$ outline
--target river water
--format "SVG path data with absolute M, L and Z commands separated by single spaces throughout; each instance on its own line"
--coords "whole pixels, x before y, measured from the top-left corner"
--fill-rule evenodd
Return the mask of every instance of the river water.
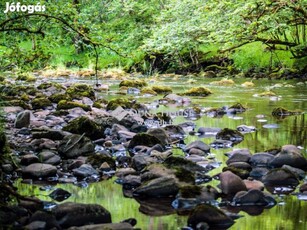
M 215 86 L 209 84 L 212 79 L 198 79 L 192 85 L 187 78 L 171 79 L 156 80 L 150 84 L 171 86 L 174 92 L 181 92 L 195 86 L 204 86 L 210 89 L 213 93 L 207 97 L 191 97 L 192 102 L 189 106 L 196 106 L 202 109 L 214 107 L 230 106 L 238 102 L 249 109 L 246 112 L 232 116 L 225 115 L 219 118 L 203 116 L 195 120 L 196 128 L 205 127 L 229 128 L 233 129 L 243 124 L 257 127 L 257 132 L 245 134 L 242 142 L 232 148 L 222 149 L 211 149 L 211 153 L 215 156 L 217 162 L 221 162 L 221 166 L 210 172 L 211 176 L 221 171 L 227 159 L 224 153 L 240 148 L 248 148 L 252 154 L 287 144 L 292 144 L 300 147 L 305 157 L 307 156 L 307 131 L 306 114 L 299 115 L 282 118 L 276 118 L 271 115 L 274 108 L 283 107 L 290 110 L 299 109 L 306 113 L 307 109 L 307 89 L 306 84 L 300 84 L 296 81 L 286 81 L 254 80 L 255 88 L 245 88 L 240 85 L 247 79 L 235 79 L 235 86 Z M 153 200 L 145 206 L 140 206 L 140 201 L 123 197 L 121 186 L 114 182 L 115 178 L 91 184 L 86 188 L 80 188 L 70 184 L 61 184 L 55 185 L 68 191 L 73 195 L 65 201 L 100 204 L 111 212 L 113 223 L 132 217 L 138 220 L 136 227 L 143 229 L 179 229 L 187 224 L 187 216 L 177 212 L 170 205 L 171 200 Z M 282 195 L 274 194 L 278 204 L 271 209 L 227 210 L 242 215 L 230 229 L 252 229 L 256 230 L 271 229 L 307 229 L 307 197 L 298 197 L 294 195 Z M 35 195 L 44 200 L 51 200 L 47 195 L 51 192 L 39 191 L 39 185 L 27 185 L 19 181 L 15 183 L 22 194 Z M 111 81 L 107 82 L 101 81 L 110 85 L 110 90 L 108 94 L 101 93 L 97 96 L 109 99 L 116 97 L 131 97 L 131 95 L 116 95 L 119 81 Z M 186 107 L 160 105 L 150 113 L 162 112 L 179 111 Z M 201 140 L 208 144 L 215 138 L 188 135 L 184 142 L 188 143 L 195 140 Z M 155 97 L 142 97 L 134 96 L 139 102 L 155 104 L 155 100 L 164 97 L 160 95 Z M 259 97 L 255 95 L 268 90 L 274 91 L 278 96 L 269 98 L 265 97 Z M 184 117 L 178 116 L 173 118 L 173 124 L 178 124 L 187 121 Z M 209 184 L 216 186 L 219 181 L 213 180 Z M 88 82 L 88 80 L 75 80 L 82 82 Z

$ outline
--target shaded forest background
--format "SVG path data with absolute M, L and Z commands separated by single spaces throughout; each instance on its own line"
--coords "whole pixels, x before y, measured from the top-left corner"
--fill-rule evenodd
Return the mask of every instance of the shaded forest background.
M 215 68 L 222 68 L 228 71 L 238 71 L 247 73 L 251 71 L 265 72 L 288 71 L 303 74 L 307 71 L 307 0 L 263 0 L 259 1 L 251 0 L 224 0 L 220 1 L 212 0 L 112 0 L 100 1 L 82 0 L 60 1 L 23 1 L 23 5 L 39 3 L 46 6 L 46 11 L 33 13 L 11 12 L 4 14 L 5 4 L 1 4 L 0 25 L 0 71 L 13 70 L 31 71 L 36 69 L 65 67 L 66 68 L 95 68 L 96 64 L 98 69 L 119 68 L 129 72 L 139 72 L 150 75 L 157 73 L 197 73 Z

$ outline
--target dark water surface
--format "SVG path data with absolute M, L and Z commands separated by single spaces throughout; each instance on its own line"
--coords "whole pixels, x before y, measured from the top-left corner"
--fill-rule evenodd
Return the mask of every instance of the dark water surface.
M 307 156 L 307 131 L 306 114 L 281 118 L 276 118 L 271 115 L 273 109 L 277 107 L 284 107 L 291 110 L 298 109 L 307 112 L 307 89 L 306 84 L 299 85 L 294 81 L 290 82 L 261 80 L 254 80 L 255 88 L 245 88 L 240 85 L 246 80 L 240 79 L 235 80 L 235 86 L 217 86 L 209 85 L 210 80 L 198 80 L 193 84 L 188 83 L 187 79 L 181 78 L 174 80 L 161 80 L 150 84 L 171 86 L 175 92 L 180 92 L 195 86 L 204 86 L 212 90 L 213 94 L 204 98 L 191 97 L 192 101 L 189 107 L 196 106 L 202 109 L 212 107 L 230 106 L 238 102 L 250 109 L 246 112 L 232 116 L 224 116 L 220 118 L 215 118 L 204 116 L 195 121 L 197 129 L 201 127 L 235 128 L 241 124 L 256 126 L 257 132 L 246 134 L 243 141 L 232 148 L 224 149 L 212 149 L 211 153 L 215 155 L 217 162 L 223 162 L 220 167 L 210 172 L 211 175 L 220 172 L 226 160 L 224 153 L 239 148 L 249 148 L 252 154 L 287 144 L 292 144 L 300 147 L 303 154 Z M 140 203 L 135 200 L 123 197 L 121 186 L 115 183 L 113 179 L 91 184 L 86 188 L 82 189 L 70 184 L 59 184 L 55 186 L 65 189 L 73 194 L 67 201 L 101 204 L 111 212 L 113 223 L 132 217 L 137 219 L 138 223 L 136 227 L 143 229 L 179 229 L 187 224 L 187 216 L 176 214 L 176 210 L 172 209 L 168 201 L 158 200 L 152 201 L 152 209 L 140 209 Z M 237 210 L 228 210 L 242 215 L 230 229 L 251 229 L 255 230 L 266 229 L 307 229 L 307 197 L 302 197 L 300 201 L 295 195 L 274 195 L 279 204 L 270 209 L 257 210 L 253 209 L 243 211 Z M 18 181 L 17 185 L 21 194 L 36 195 L 43 200 L 51 200 L 47 195 L 51 192 L 40 191 L 38 186 L 25 185 Z M 160 105 L 155 109 L 151 110 L 151 113 L 162 112 L 177 112 L 187 107 L 166 106 Z M 107 95 L 103 94 L 99 95 L 109 99 L 120 96 L 112 93 L 118 90 L 118 81 L 110 82 L 111 90 Z M 279 97 L 265 98 L 253 96 L 269 89 L 274 91 Z M 140 97 L 134 96 L 138 101 L 154 105 L 154 101 L 164 96 L 150 97 Z M 200 139 L 208 144 L 214 139 L 195 136 L 187 136 L 185 143 Z M 173 124 L 177 124 L 187 121 L 183 116 L 174 117 Z M 209 184 L 216 186 L 219 181 L 213 180 Z M 161 207 L 162 211 L 154 211 L 156 206 Z M 175 154 L 182 155 L 182 151 L 177 150 Z M 258 115 L 263 115 L 261 119 Z

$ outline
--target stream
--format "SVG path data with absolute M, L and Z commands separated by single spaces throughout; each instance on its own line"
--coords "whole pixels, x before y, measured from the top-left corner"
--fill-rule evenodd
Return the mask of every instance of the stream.
M 244 140 L 240 143 L 231 148 L 219 149 L 211 149 L 211 154 L 215 156 L 217 163 L 221 165 L 208 173 L 212 176 L 220 172 L 225 165 L 227 158 L 224 153 L 241 148 L 248 148 L 252 154 L 288 144 L 299 146 L 303 155 L 307 158 L 307 125 L 306 121 L 307 101 L 307 89 L 306 84 L 297 84 L 297 81 L 259 80 L 252 80 L 256 87 L 248 88 L 242 87 L 241 84 L 249 79 L 234 79 L 235 86 L 218 86 L 209 84 L 213 79 L 202 79 L 196 78 L 196 82 L 190 83 L 188 78 L 171 79 L 167 78 L 161 78 L 152 82 L 148 79 L 149 84 L 164 85 L 172 87 L 174 93 L 182 92 L 192 87 L 201 85 L 210 89 L 213 93 L 207 97 L 190 97 L 192 102 L 188 107 L 195 106 L 203 110 L 210 107 L 218 108 L 239 103 L 248 108 L 246 112 L 230 116 L 226 115 L 217 118 L 204 115 L 193 121 L 196 125 L 196 130 L 200 127 L 229 128 L 234 129 L 241 124 L 257 127 L 256 132 L 244 134 Z M 180 229 L 187 224 L 187 216 L 177 212 L 170 206 L 171 200 L 152 200 L 146 209 L 142 208 L 139 202 L 134 199 L 123 197 L 122 186 L 114 182 L 116 178 L 114 177 L 108 180 L 90 184 L 84 189 L 71 184 L 56 184 L 55 188 L 62 188 L 73 194 L 66 201 L 85 203 L 95 203 L 104 206 L 112 214 L 112 222 L 117 222 L 132 217 L 137 220 L 137 228 L 150 230 L 163 229 Z M 230 229 L 303 229 L 307 229 L 307 196 L 274 194 L 278 204 L 271 209 L 256 209 L 240 210 L 239 208 L 228 210 L 242 215 Z M 119 81 L 110 80 L 102 83 L 108 83 L 110 87 L 108 94 L 102 92 L 97 95 L 106 99 L 121 97 L 133 97 L 139 102 L 149 104 L 152 108 L 151 113 L 163 112 L 176 115 L 186 107 L 181 106 L 159 105 L 156 101 L 164 96 L 147 97 L 135 95 L 117 95 Z M 43 200 L 52 201 L 47 195 L 51 191 L 40 191 L 41 185 L 33 185 L 25 184 L 18 180 L 15 184 L 22 195 L 34 195 Z M 278 118 L 271 115 L 273 108 L 282 107 L 290 110 L 301 109 L 305 114 Z M 213 141 L 214 137 L 203 137 L 195 135 L 186 135 L 185 144 L 200 139 L 208 145 Z M 58 82 L 75 81 L 94 84 L 94 80 L 59 78 L 61 79 L 50 79 Z M 270 90 L 276 93 L 277 97 L 260 97 L 255 94 Z M 185 116 L 173 116 L 173 124 L 178 124 L 187 121 Z M 216 179 L 208 183 L 216 187 L 219 183 Z M 174 155 L 183 155 L 182 151 L 174 149 Z M 157 207 L 161 207 L 160 211 Z

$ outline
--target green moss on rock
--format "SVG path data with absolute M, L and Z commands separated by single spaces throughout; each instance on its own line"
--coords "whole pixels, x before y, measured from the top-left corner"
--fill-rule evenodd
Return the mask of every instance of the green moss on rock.
M 98 168 L 105 162 L 108 163 L 108 164 L 111 168 L 115 170 L 116 168 L 116 164 L 115 159 L 114 159 L 111 157 L 105 155 L 99 154 L 100 155 L 96 154 L 94 155 L 90 155 L 87 160 L 87 162 L 91 164 L 93 167 Z
M 120 82 L 119 87 L 125 86 L 128 87 L 132 87 L 141 88 L 148 85 L 147 84 L 144 80 L 124 80 Z
M 181 187 L 179 192 L 180 192 L 181 197 L 184 198 L 194 198 L 202 194 L 201 193 L 202 188 L 201 186 L 193 185 L 187 185 L 182 187 Z
M 84 134 L 91 139 L 98 139 L 103 137 L 103 131 L 101 127 L 102 126 L 100 126 L 92 120 L 85 116 L 81 116 L 71 121 L 64 127 L 63 128 L 64 131 L 67 131 L 76 134 L 80 134 L 80 135 Z
M 86 111 L 91 111 L 91 107 L 88 105 L 83 104 L 78 102 L 63 100 L 59 101 L 59 102 L 57 106 L 57 110 L 66 110 L 71 109 L 77 107 L 79 107 Z
M 65 89 L 66 88 L 59 83 L 55 82 L 45 82 L 41 84 L 37 87 L 37 88 L 41 90 L 43 89 L 47 89 L 53 87 L 59 90 L 63 89 L 64 91 Z
M 33 109 L 43 109 L 47 107 L 52 105 L 52 103 L 48 98 L 44 97 L 38 97 L 40 98 L 36 98 L 32 100 L 31 104 Z
M 74 99 L 80 99 L 83 97 L 87 97 L 93 100 L 95 99 L 95 92 L 93 87 L 89 85 L 86 84 L 76 83 L 72 85 L 66 91 L 69 96 Z
M 49 95 L 49 100 L 55 103 L 57 103 L 62 100 L 71 100 L 71 98 L 68 94 L 64 93 L 58 93 L 54 94 L 53 93 L 50 97 Z
M 274 109 L 273 108 L 272 115 L 276 117 L 285 116 L 295 115 L 299 115 L 303 113 L 301 110 L 289 110 L 282 107 L 278 107 Z
M 157 95 L 157 91 L 156 93 L 151 87 L 145 87 L 141 89 L 141 93 L 142 95 L 146 94 Z
M 194 87 L 184 93 L 183 94 L 183 95 L 190 96 L 207 96 L 213 93 L 208 89 L 204 87 Z
M 172 91 L 171 87 L 167 86 L 152 86 L 152 88 L 151 86 L 152 90 L 159 94 L 163 94 L 172 93 Z
M 193 173 L 183 168 L 179 167 L 175 167 L 175 175 L 178 179 L 178 180 L 183 182 L 190 183 L 194 184 L 195 182 L 195 177 Z

